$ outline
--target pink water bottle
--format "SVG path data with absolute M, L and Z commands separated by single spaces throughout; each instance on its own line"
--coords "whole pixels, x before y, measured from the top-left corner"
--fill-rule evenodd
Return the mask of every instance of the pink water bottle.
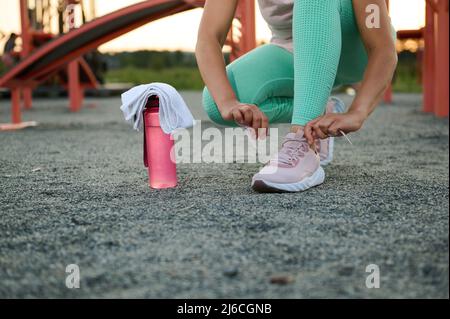
M 158 189 L 172 188 L 177 186 L 177 175 L 175 158 L 174 153 L 174 142 L 170 134 L 165 134 L 160 126 L 159 117 L 159 100 L 157 96 L 153 96 L 149 98 L 144 114 L 144 165 L 148 168 L 149 180 L 149 184 L 151 188 Z

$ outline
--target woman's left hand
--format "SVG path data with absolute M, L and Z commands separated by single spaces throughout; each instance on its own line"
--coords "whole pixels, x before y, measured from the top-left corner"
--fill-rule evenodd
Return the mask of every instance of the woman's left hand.
M 325 139 L 331 136 L 337 137 L 338 136 L 342 136 L 342 131 L 346 134 L 360 130 L 367 117 L 363 113 L 352 111 L 347 112 L 349 113 L 341 114 L 337 114 L 333 113 L 327 114 L 312 121 L 307 124 L 304 130 L 305 137 L 311 146 L 315 144 L 315 140 L 320 139 Z

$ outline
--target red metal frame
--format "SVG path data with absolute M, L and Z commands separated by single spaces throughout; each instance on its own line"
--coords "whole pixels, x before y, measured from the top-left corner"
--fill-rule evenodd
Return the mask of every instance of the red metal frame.
M 12 122 L 13 124 L 17 124 L 21 122 L 20 102 L 21 98 L 21 90 L 18 88 L 14 88 L 11 90 L 12 110 Z
M 31 89 L 58 71 L 62 67 L 67 66 L 69 83 L 68 84 L 71 111 L 76 111 L 80 109 L 83 97 L 83 88 L 79 80 L 80 65 L 92 81 L 93 77 L 87 65 L 81 58 L 82 55 L 117 37 L 133 30 L 149 22 L 181 12 L 195 8 L 205 2 L 196 0 L 155 0 L 142 2 L 117 11 L 86 24 L 48 43 L 39 49 L 32 51 L 32 37 L 30 29 L 27 8 L 27 0 L 20 0 L 21 8 L 23 35 L 24 49 L 21 54 L 21 61 L 0 79 L 0 87 L 7 87 L 11 89 L 12 95 L 12 124 L 21 124 L 21 92 L 24 91 L 24 99 L 27 107 L 31 107 Z M 101 28 L 105 23 L 112 22 L 131 14 L 138 13 L 147 8 L 171 2 L 176 5 L 171 8 L 143 18 L 123 28 L 97 38 L 85 45 L 58 59 L 31 72 L 27 72 L 26 69 L 38 63 L 41 59 L 70 42 L 91 32 L 97 28 Z
M 435 37 L 436 41 L 435 46 L 435 86 L 434 111 L 437 116 L 444 117 L 449 115 L 449 0 L 440 0 L 436 2 L 435 19 Z
M 30 28 L 27 9 L 27 0 L 20 0 L 23 49 L 21 53 L 22 61 L 0 79 L 0 86 L 12 88 L 12 121 L 16 124 L 21 123 L 20 104 L 22 91 L 26 109 L 31 107 L 31 90 L 42 81 L 54 74 L 62 67 L 67 66 L 69 82 L 67 86 L 69 91 L 70 99 L 70 110 L 75 111 L 80 109 L 83 97 L 83 87 L 79 79 L 80 66 L 92 81 L 95 78 L 82 58 L 82 55 L 115 38 L 133 30 L 149 22 L 204 5 L 204 0 L 148 0 L 122 9 L 90 22 L 48 43 L 43 47 L 34 51 L 32 47 L 33 32 Z M 437 116 L 448 116 L 449 109 L 448 80 L 448 14 L 449 0 L 427 0 L 427 24 L 424 30 L 403 30 L 398 33 L 400 38 L 424 36 L 426 45 L 423 62 L 424 110 L 428 112 L 434 111 Z M 70 53 L 32 71 L 28 72 L 27 69 L 36 64 L 50 53 L 54 52 L 66 44 L 93 31 L 111 22 L 153 6 L 167 3 L 175 3 L 175 7 L 144 17 L 120 29 L 100 36 L 77 48 Z M 254 0 L 239 1 L 236 18 L 240 23 L 240 36 L 236 38 L 232 28 L 226 43 L 231 46 L 231 60 L 235 59 L 256 47 L 255 12 L 255 4 Z M 385 98 L 388 102 L 392 101 L 392 88 L 386 91 Z M 78 0 L 68 0 L 76 3 Z
M 397 33 L 399 39 L 424 39 L 425 43 L 422 66 L 423 104 L 423 112 L 432 112 L 439 117 L 447 117 L 449 114 L 449 0 L 426 0 L 426 24 L 424 28 L 420 30 L 402 30 Z M 392 90 L 390 87 L 385 94 L 385 102 L 392 102 Z M 387 4 L 389 5 L 389 0 L 387 0 Z
M 20 0 L 21 29 L 22 49 L 20 53 L 20 56 L 22 59 L 27 57 L 31 53 L 32 49 L 32 38 L 31 31 L 30 22 L 28 14 L 28 7 L 27 0 Z M 32 106 L 32 87 L 24 87 L 22 90 L 24 101 L 24 105 L 25 109 L 30 109 Z M 15 113 L 20 112 L 20 101 L 21 103 L 20 94 L 20 89 L 19 92 L 19 98 L 12 98 L 13 103 L 19 103 L 12 108 L 15 109 Z M 13 117 L 13 123 L 15 124 L 20 123 L 20 117 L 16 113 Z M 14 121 L 14 116 L 16 119 L 16 121 Z
M 393 102 L 393 95 L 392 84 L 388 86 L 388 87 L 384 93 L 384 102 L 390 104 Z M 386 4 L 386 5 L 389 11 L 390 4 L 390 2 L 389 0 L 385 0 Z
M 0 86 L 9 86 L 14 85 L 14 82 L 18 80 L 21 82 L 36 78 L 72 61 L 103 44 L 135 29 L 152 21 L 194 8 L 195 7 L 182 1 L 180 5 L 175 8 L 146 17 L 121 29 L 94 39 L 84 46 L 76 49 L 66 56 L 62 57 L 50 64 L 42 67 L 23 76 L 20 74 L 28 67 L 36 63 L 45 56 L 70 42 L 91 32 L 97 28 L 101 28 L 107 23 L 118 20 L 122 17 L 132 14 L 153 6 L 169 2 L 175 2 L 168 0 L 155 0 L 151 1 L 145 1 L 122 9 L 92 21 L 56 39 L 34 52 L 18 65 L 3 76 L 0 80 Z
M 122 9 L 90 22 L 48 43 L 42 48 L 32 51 L 32 30 L 30 30 L 27 9 L 27 0 L 21 0 L 21 7 L 23 35 L 24 43 L 29 44 L 21 54 L 22 61 L 0 79 L 0 86 L 9 87 L 13 92 L 12 107 L 13 113 L 12 117 L 13 123 L 20 123 L 20 94 L 23 90 L 26 107 L 31 107 L 31 89 L 49 77 L 57 73 L 61 67 L 67 65 L 68 79 L 67 87 L 69 92 L 70 102 L 70 110 L 75 112 L 80 109 L 83 98 L 83 87 L 79 80 L 80 65 L 89 78 L 94 78 L 85 63 L 81 58 L 82 55 L 115 38 L 133 30 L 149 22 L 168 16 L 204 5 L 204 0 L 149 0 Z M 31 71 L 25 71 L 35 65 L 43 58 L 66 44 L 95 30 L 110 22 L 118 20 L 123 17 L 137 13 L 147 8 L 168 3 L 174 3 L 174 7 L 143 18 L 120 29 L 110 33 L 104 34 L 64 56 L 60 57 L 48 64 Z M 234 56 L 238 57 L 256 47 L 255 16 L 254 0 L 240 1 L 236 16 L 245 31 L 238 41 L 230 43 Z M 78 0 L 68 0 L 71 4 L 76 4 Z
M 21 27 L 21 32 L 22 46 L 21 57 L 24 58 L 28 56 L 31 52 L 32 48 L 32 40 L 30 22 L 28 12 L 28 5 L 27 0 L 20 0 L 20 5 Z
M 449 115 L 449 0 L 426 0 L 426 26 L 424 30 L 425 48 L 423 66 L 423 93 L 424 99 L 423 110 L 426 112 L 431 112 L 440 117 L 445 117 Z
M 424 34 L 423 34 L 425 42 L 423 65 L 422 82 L 423 80 L 423 112 L 434 112 L 434 98 L 435 100 L 434 91 L 435 67 L 435 54 L 434 21 L 434 15 L 433 10 L 430 3 L 427 0 L 426 5 L 426 25 L 424 29 Z
M 36 122 L 21 122 L 21 106 L 22 102 L 25 109 L 32 109 L 32 92 L 33 88 L 51 76 L 58 72 L 49 72 L 48 74 L 34 80 L 15 80 L 3 86 L 11 88 L 11 111 L 12 123 L 0 125 L 0 130 L 8 130 L 19 129 L 31 126 L 35 126 Z M 21 20 L 21 33 L 22 47 L 21 51 L 16 53 L 21 60 L 26 60 L 32 54 L 35 49 L 35 43 L 45 44 L 53 39 L 54 35 L 38 30 L 34 30 L 31 26 L 28 11 L 28 0 L 20 0 L 19 4 Z M 97 87 L 98 83 L 90 67 L 84 59 L 80 58 L 75 63 L 74 67 L 67 69 L 67 77 L 72 84 L 69 94 L 72 96 L 71 101 L 71 110 L 75 111 L 79 109 L 82 99 L 82 94 L 83 90 L 81 86 L 79 74 L 79 68 L 86 76 L 89 87 Z M 68 0 L 70 3 L 75 4 L 79 0 Z M 73 84 L 78 83 L 78 85 Z
M 233 24 L 227 39 L 227 45 L 231 46 L 230 60 L 233 61 L 257 47 L 256 40 L 256 21 L 255 2 L 252 0 L 248 1 L 241 1 L 239 2 L 236 14 L 237 25 Z M 237 28 L 239 36 L 236 36 L 234 28 Z
M 75 112 L 79 111 L 82 105 L 83 99 L 83 89 L 80 82 L 79 67 L 79 61 L 78 59 L 74 61 L 69 63 L 68 68 L 68 88 L 70 104 L 70 111 Z
M 68 76 L 68 87 L 70 106 L 70 111 L 75 112 L 79 111 L 82 106 L 84 96 L 84 92 L 80 82 L 80 74 L 79 72 L 80 68 L 79 60 L 81 59 L 76 59 L 68 64 L 67 70 Z M 74 5 L 80 2 L 77 0 L 69 0 L 68 3 Z M 70 31 L 75 29 L 75 25 L 69 25 Z M 73 12 L 74 16 L 73 15 L 74 22 L 76 18 L 75 12 Z

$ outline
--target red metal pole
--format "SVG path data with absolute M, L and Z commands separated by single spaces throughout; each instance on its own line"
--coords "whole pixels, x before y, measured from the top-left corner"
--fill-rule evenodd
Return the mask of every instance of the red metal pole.
M 434 83 L 435 79 L 435 34 L 434 11 L 432 7 L 428 1 L 426 3 L 426 24 L 424 30 L 424 37 L 425 43 L 423 65 L 423 75 L 422 79 L 423 85 L 423 112 L 433 112 L 434 110 L 435 87 Z
M 80 83 L 79 90 L 79 108 L 81 108 L 83 104 L 85 94 L 85 90 L 84 88 L 81 84 L 81 82 L 78 83 Z M 80 68 L 80 63 L 79 61 L 81 60 L 78 60 L 78 65 Z
M 32 49 L 32 33 L 30 21 L 28 11 L 28 0 L 20 0 L 21 27 L 22 50 L 20 55 L 22 59 L 26 57 L 31 53 Z M 32 89 L 27 87 L 23 88 L 24 106 L 25 109 L 31 109 L 32 105 Z
M 242 3 L 242 14 L 241 18 L 242 28 L 242 45 L 241 43 L 242 55 L 256 48 L 256 21 L 255 4 L 254 0 L 247 0 Z
M 245 1 L 239 1 L 235 18 L 239 21 L 241 26 L 240 29 L 241 36 L 237 42 L 235 41 L 234 34 L 233 25 L 231 28 L 227 40 L 227 44 L 231 45 L 231 51 L 230 60 L 233 61 L 257 47 L 256 46 L 256 23 L 255 0 L 247 0 Z
M 16 84 L 10 88 L 11 94 L 11 117 L 12 123 L 4 124 L 0 124 L 0 131 L 14 130 L 23 129 L 27 127 L 36 126 L 37 122 L 22 122 L 21 111 L 21 92 L 23 90 L 26 107 L 31 107 L 31 88 Z M 28 0 L 20 0 L 20 6 L 21 26 L 22 50 L 20 54 L 22 59 L 23 58 L 30 54 L 32 49 L 32 38 L 28 13 Z
M 435 104 L 435 114 L 440 117 L 444 117 L 449 115 L 449 0 L 440 0 L 437 4 L 437 18 L 436 57 L 436 66 L 437 66 L 435 75 L 436 79 Z
M 21 24 L 21 32 L 22 46 L 21 57 L 23 58 L 30 54 L 31 50 L 32 40 L 31 36 L 32 37 L 30 28 L 30 24 L 28 10 L 28 1 L 26 0 L 20 0 L 20 4 Z
M 79 73 L 79 66 L 78 59 L 74 61 L 69 63 L 68 68 L 68 85 L 70 104 L 70 111 L 75 112 L 79 111 L 81 107 L 82 101 L 82 97 L 80 80 Z
M 393 96 L 392 83 L 390 83 L 388 88 L 386 90 L 384 94 L 384 101 L 385 103 L 390 104 L 393 102 Z M 390 5 L 389 0 L 386 0 L 386 4 L 389 11 Z
M 30 23 L 28 11 L 28 0 L 20 0 L 20 6 L 21 28 L 21 32 L 22 48 L 20 54 L 20 58 L 25 58 L 31 51 L 31 36 Z M 19 124 L 21 121 L 21 112 L 20 108 L 21 100 L 21 87 L 15 87 L 11 89 L 12 115 L 12 124 Z
M 20 108 L 21 100 L 20 93 L 21 89 L 17 87 L 15 87 L 11 89 L 11 97 L 12 107 L 11 111 L 12 121 L 13 124 L 20 124 L 21 122 L 21 112 Z
M 82 103 L 83 94 L 81 85 L 80 80 L 79 68 L 80 68 L 79 60 L 77 59 L 68 64 L 68 85 L 70 104 L 70 111 L 75 112 L 79 111 L 81 107 Z M 75 11 L 73 6 L 68 14 L 69 28 L 71 30 L 75 28 Z M 69 0 L 67 3 L 72 6 L 79 2 L 76 0 Z
M 32 89 L 30 88 L 25 88 L 23 89 L 23 93 L 24 105 L 25 109 L 31 109 L 32 107 Z

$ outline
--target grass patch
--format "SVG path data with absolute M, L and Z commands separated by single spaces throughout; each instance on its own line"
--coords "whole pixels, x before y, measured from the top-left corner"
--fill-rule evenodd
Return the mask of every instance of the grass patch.
M 204 85 L 199 72 L 197 68 L 187 67 L 183 67 L 165 68 L 160 70 L 132 67 L 128 67 L 107 71 L 105 78 L 107 83 L 130 83 L 134 85 L 156 82 L 162 82 L 170 84 L 179 90 L 202 90 Z M 410 93 L 418 93 L 422 92 L 422 87 L 418 80 L 418 72 L 415 63 L 410 63 L 400 62 L 398 66 L 393 88 L 395 92 Z
M 131 83 L 135 85 L 157 82 L 163 82 L 171 85 L 179 90 L 203 90 L 204 85 L 199 72 L 197 68 L 188 68 L 184 67 L 170 68 L 159 70 L 145 69 L 141 69 L 134 67 L 129 67 L 121 69 L 111 70 L 106 73 L 105 78 L 107 83 Z
M 399 63 L 396 73 L 395 79 L 393 84 L 393 88 L 394 92 L 409 93 L 422 93 L 422 85 L 419 80 L 419 75 L 415 64 Z

